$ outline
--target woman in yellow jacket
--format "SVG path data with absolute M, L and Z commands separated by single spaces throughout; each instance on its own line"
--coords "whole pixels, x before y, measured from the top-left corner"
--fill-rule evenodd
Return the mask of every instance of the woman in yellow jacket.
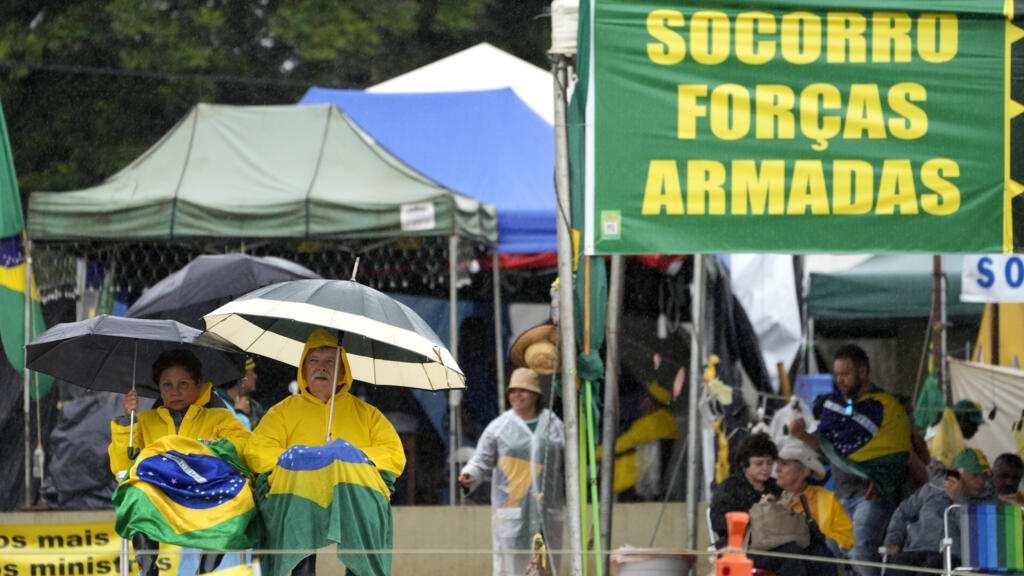
M 136 413 L 132 446 L 136 451 L 165 436 L 175 434 L 193 439 L 210 440 L 228 439 L 234 445 L 237 452 L 242 454 L 251 432 L 227 409 L 204 407 L 210 400 L 212 385 L 208 382 L 201 384 L 202 363 L 187 349 L 174 349 L 162 353 L 152 365 L 153 381 L 160 390 L 162 406 L 138 413 L 139 399 L 136 391 L 129 392 L 123 400 L 124 416 L 111 421 L 111 442 L 108 448 L 111 471 L 116 475 L 129 469 L 131 462 L 128 452 L 132 412 Z M 160 545 L 141 532 L 132 535 L 133 549 L 155 552 Z M 138 555 L 140 575 L 156 574 L 155 555 Z M 211 568 L 219 562 L 221 553 L 204 554 L 200 562 L 201 566 Z
M 346 353 L 336 338 L 325 330 L 317 329 L 307 340 L 299 365 L 297 377 L 300 393 L 287 397 L 269 409 L 253 432 L 245 451 L 245 462 L 254 474 L 272 472 L 285 451 L 293 445 L 322 446 L 336 439 L 343 439 L 363 452 L 373 464 L 389 489 L 393 490 L 394 483 L 404 470 L 406 458 L 399 436 L 392 425 L 379 410 L 349 393 L 353 380 Z M 314 574 L 315 554 L 292 565 L 292 576 Z M 330 491 L 332 486 L 323 486 L 324 491 Z M 335 373 L 337 378 L 332 383 L 331 375 Z M 330 410 L 333 395 L 333 418 Z M 291 564 L 293 560 L 287 559 L 282 563 Z

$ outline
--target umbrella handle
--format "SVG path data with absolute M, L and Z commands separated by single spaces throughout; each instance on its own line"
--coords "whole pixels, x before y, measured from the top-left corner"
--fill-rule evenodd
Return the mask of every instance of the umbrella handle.
M 134 435 L 135 411 L 134 408 L 130 414 L 130 427 L 129 444 L 127 450 L 127 455 L 130 461 L 135 459 L 139 452 L 139 450 L 133 447 Z M 132 365 L 132 371 L 131 390 L 135 392 L 135 380 L 137 363 L 138 339 L 134 340 L 134 345 Z
M 334 368 L 332 376 L 332 382 L 334 383 L 332 387 L 332 392 L 329 409 L 328 423 L 325 444 L 329 444 L 331 442 L 333 419 L 333 411 L 337 389 L 337 377 L 340 360 L 341 343 L 339 337 L 339 342 L 336 350 L 336 354 Z
M 129 444 L 127 450 L 127 455 L 130 460 L 134 460 L 139 453 L 138 449 L 133 447 L 134 433 L 135 414 L 135 410 L 132 410 L 130 414 L 130 423 Z
M 130 572 L 129 553 L 129 539 L 122 537 L 120 539 L 120 559 L 119 570 L 120 576 L 129 576 Z

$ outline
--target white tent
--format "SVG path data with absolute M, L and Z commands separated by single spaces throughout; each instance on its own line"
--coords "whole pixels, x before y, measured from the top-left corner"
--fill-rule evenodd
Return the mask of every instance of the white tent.
M 368 88 L 366 92 L 403 93 L 445 92 L 488 90 L 509 87 L 532 109 L 549 124 L 553 125 L 553 80 L 550 72 L 503 51 L 486 42 L 474 46 Z
M 1021 416 L 1021 411 L 1024 407 L 1024 371 L 1013 368 L 968 362 L 948 357 L 949 374 L 952 387 L 952 402 L 964 399 L 979 403 L 983 414 L 989 414 L 990 410 L 995 410 L 995 420 L 986 420 L 985 424 L 980 426 L 976 435 L 967 444 L 983 451 L 991 464 L 999 454 L 1007 452 L 1017 452 L 1012 428 Z

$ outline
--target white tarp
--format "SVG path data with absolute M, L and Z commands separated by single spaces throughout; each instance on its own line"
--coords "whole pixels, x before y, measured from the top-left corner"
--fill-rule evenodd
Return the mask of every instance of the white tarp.
M 961 302 L 1024 302 L 1024 257 L 1017 254 L 996 254 L 994 255 L 982 255 L 964 256 L 962 265 Z
M 803 341 L 795 275 L 792 255 L 750 254 L 735 254 L 730 257 L 731 288 L 747 314 L 758 338 L 774 391 L 779 391 L 778 363 L 782 362 L 788 371 L 797 356 Z
M 963 361 L 948 357 L 949 374 L 952 387 L 952 398 L 954 402 L 964 399 L 979 403 L 986 421 L 967 445 L 982 450 L 992 463 L 999 454 L 1016 451 L 1012 427 L 1021 417 L 1021 411 L 1024 407 L 1024 370 Z M 988 420 L 988 416 L 994 404 L 997 408 L 994 420 Z
M 395 93 L 454 92 L 498 89 L 509 87 L 532 109 L 549 124 L 554 125 L 554 103 L 553 80 L 551 73 L 487 43 L 482 43 L 368 88 L 367 92 Z

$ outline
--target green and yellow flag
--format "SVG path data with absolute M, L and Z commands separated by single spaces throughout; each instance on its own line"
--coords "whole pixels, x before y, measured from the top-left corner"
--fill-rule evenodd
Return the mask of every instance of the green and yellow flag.
M 352 572 L 361 576 L 388 576 L 391 572 L 391 556 L 389 552 L 393 547 L 393 521 L 390 503 L 390 473 L 378 471 L 373 462 L 360 450 L 346 441 L 338 439 L 324 446 L 294 445 L 280 456 L 268 483 L 258 486 L 257 501 L 263 523 L 262 547 L 277 550 L 309 550 L 301 553 L 269 554 L 262 559 L 262 573 L 268 576 L 283 576 L 306 556 L 333 542 L 338 545 L 340 561 Z M 352 553 L 353 549 L 367 553 Z
M 0 104 L 0 337 L 5 355 L 12 366 L 20 372 L 24 371 L 26 266 L 23 242 L 24 220 L 10 143 L 2 108 Z M 31 334 L 32 338 L 46 330 L 43 318 L 34 280 L 32 286 Z M 44 395 L 52 385 L 52 377 L 36 374 L 36 385 L 31 388 L 33 399 Z
M 909 421 L 905 410 L 893 396 L 880 391 L 872 391 L 855 399 L 846 399 L 841 391 L 835 391 L 825 403 L 815 436 L 831 463 L 849 472 L 874 481 L 893 508 L 909 494 L 908 464 L 911 447 Z
M 117 488 L 112 497 L 116 512 L 116 532 L 127 539 L 141 531 L 157 542 L 213 550 L 240 550 L 254 546 L 258 538 L 258 527 L 253 521 L 256 512 L 249 474 L 230 440 L 221 440 L 208 444 L 182 436 L 170 435 L 159 439 L 143 449 L 132 465 L 127 476 Z

